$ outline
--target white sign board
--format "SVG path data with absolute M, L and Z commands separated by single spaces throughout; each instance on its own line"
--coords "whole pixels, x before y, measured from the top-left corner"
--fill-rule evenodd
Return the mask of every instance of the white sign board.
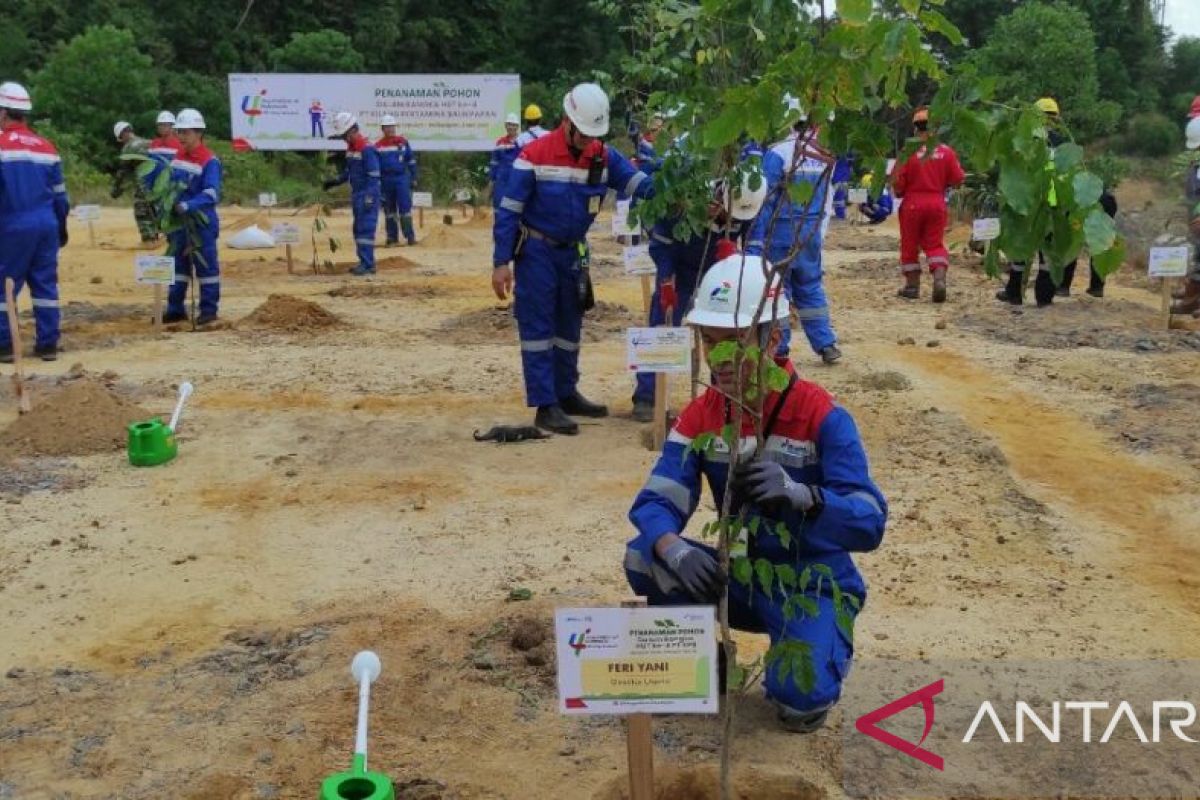
M 415 208 L 433 208 L 433 196 L 431 192 L 412 192 L 412 206 Z
M 298 225 L 294 223 L 277 223 L 272 226 L 271 235 L 277 245 L 300 244 L 300 230 Z
M 691 362 L 692 331 L 690 327 L 659 327 L 655 328 L 627 328 L 627 364 L 630 372 L 670 373 L 690 374 Z
M 1183 277 L 1187 275 L 1190 252 L 1190 247 L 1186 246 L 1176 247 L 1151 247 L 1149 254 L 1149 276 L 1165 278 L 1172 277 Z
M 99 205 L 79 205 L 74 208 L 74 214 L 79 221 L 88 222 L 100 220 L 101 209 Z
M 612 233 L 614 237 L 638 235 L 641 231 L 639 225 L 636 220 L 630 220 L 631 200 L 617 200 L 615 206 L 612 219 Z
M 277 197 L 275 193 L 259 193 L 259 207 L 269 208 L 277 206 Z
M 471 200 L 472 194 L 470 190 L 466 189 L 459 189 L 454 192 L 454 198 L 457 203 L 466 203 Z
M 656 266 L 650 255 L 648 245 L 640 245 L 638 246 L 628 246 L 624 248 L 622 253 L 625 272 L 628 275 L 655 275 L 657 271 Z
M 864 204 L 868 202 L 869 198 L 869 191 L 864 188 L 859 188 L 855 189 L 850 189 L 848 193 L 848 201 L 852 204 Z
M 520 76 L 513 74 L 416 74 L 404 75 L 259 73 L 229 75 L 229 98 L 233 140 L 259 150 L 342 150 L 345 141 L 329 139 L 333 115 L 344 110 L 356 115 L 364 134 L 373 141 L 381 136 L 379 121 L 387 113 L 397 118 L 397 130 L 419 151 L 491 151 L 497 138 L 505 134 L 504 121 L 508 114 L 520 112 Z
M 649 713 L 681 713 L 714 714 L 718 712 L 715 621 L 713 606 L 676 606 L 649 608 L 559 608 L 555 613 L 559 713 L 574 715 Z
M 982 242 L 995 240 L 1000 236 L 1001 230 L 1001 222 L 999 218 L 982 218 L 973 220 L 972 229 L 972 240 Z
M 173 257 L 165 256 L 140 255 L 135 258 L 135 280 L 137 284 L 146 285 L 158 285 L 171 286 L 175 281 L 175 262 Z

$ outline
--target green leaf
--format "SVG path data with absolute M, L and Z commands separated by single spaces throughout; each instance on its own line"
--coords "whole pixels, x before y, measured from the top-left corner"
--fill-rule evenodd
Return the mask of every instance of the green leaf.
M 780 683 L 790 680 L 803 693 L 811 692 L 815 684 L 815 672 L 812 656 L 812 647 L 808 642 L 797 639 L 781 639 L 768 650 L 765 657 L 765 663 L 768 670 L 775 669 Z
M 819 616 L 820 612 L 820 608 L 816 599 L 806 594 L 796 593 L 789 597 L 786 605 L 793 606 L 792 612 L 794 616 L 797 609 L 802 613 L 810 618 Z
M 730 449 L 731 453 L 734 448 L 735 435 L 734 426 L 731 422 L 723 425 L 720 434 L 721 438 Z
M 732 559 L 731 566 L 731 572 L 734 579 L 739 583 L 749 588 L 752 582 L 754 573 L 754 569 L 749 559 L 742 557 Z
M 803 568 L 797 581 L 797 591 L 802 593 L 806 591 L 811 582 L 811 577 L 812 573 L 811 564 Z
M 795 570 L 792 566 L 785 564 L 775 565 L 776 578 L 781 586 L 793 590 L 796 584 L 797 575 Z
M 775 533 L 784 548 L 790 550 L 792 537 L 790 530 L 784 522 L 778 522 L 775 527 Z
M 1095 205 L 1099 202 L 1104 189 L 1103 181 L 1099 177 L 1092 173 L 1084 171 L 1075 175 L 1072 182 L 1076 207 L 1084 208 Z
M 1000 250 L 995 241 L 988 243 L 984 261 L 985 270 L 988 276 L 994 278 L 1000 277 L 1000 269 L 999 258 Z
M 703 432 L 694 437 L 690 445 L 690 450 L 703 454 L 708 452 L 716 438 L 715 434 L 708 432 Z
M 744 115 L 740 106 L 731 104 L 725 108 L 719 116 L 704 127 L 703 136 L 704 142 L 708 147 L 718 148 L 733 143 L 744 128 Z
M 507 601 L 510 602 L 527 601 L 532 599 L 533 593 L 530 589 L 522 587 L 518 587 L 510 590 L 507 597 Z
M 929 31 L 940 34 L 946 38 L 952 45 L 957 46 L 962 44 L 964 40 L 963 35 L 955 25 L 940 12 L 931 9 L 927 9 L 919 14 L 919 18 Z
M 1116 240 L 1117 232 L 1112 218 L 1099 208 L 1094 208 L 1084 221 L 1084 233 L 1089 251 L 1093 253 L 1101 253 L 1112 248 Z
M 787 386 L 790 381 L 790 376 L 786 369 L 774 364 L 767 370 L 767 385 L 770 390 L 778 392 L 783 391 Z
M 1023 161 L 1012 159 L 1002 163 L 1000 172 L 999 187 L 1001 193 L 1008 205 L 1021 215 L 1028 215 L 1033 211 L 1038 183 L 1029 173 Z
M 1081 164 L 1084 156 L 1084 152 L 1082 147 L 1072 142 L 1067 142 L 1055 148 L 1053 157 L 1055 168 L 1059 173 L 1068 173 L 1073 169 Z
M 917 15 L 920 9 L 921 0 L 901 0 L 900 5 L 905 12 L 911 15 Z
M 802 181 L 798 183 L 790 183 L 788 186 L 788 193 L 792 202 L 797 205 L 807 207 L 813 199 L 815 192 L 815 185 L 807 181 Z
M 769 597 L 772 595 L 772 591 L 775 574 L 773 564 L 766 559 L 760 558 L 755 561 L 754 568 L 760 586 L 765 594 Z
M 872 0 L 838 0 L 837 7 L 838 16 L 847 24 L 855 27 L 865 25 L 870 18 L 873 4 Z
M 1097 253 L 1091 252 L 1092 265 L 1101 277 L 1106 277 L 1114 273 L 1120 268 L 1124 261 L 1126 253 L 1126 244 L 1123 238 L 1118 238 L 1111 249 Z
M 733 340 L 728 340 L 720 343 L 713 347 L 708 354 L 708 360 L 711 365 L 718 365 L 732 361 L 735 357 L 738 351 L 738 343 Z
M 754 516 L 748 521 L 747 529 L 751 537 L 757 536 L 760 525 L 762 521 L 762 517 Z

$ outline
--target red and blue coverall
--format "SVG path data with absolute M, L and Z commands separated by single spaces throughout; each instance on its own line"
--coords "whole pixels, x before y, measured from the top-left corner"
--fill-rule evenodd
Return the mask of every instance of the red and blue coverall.
M 169 169 L 172 162 L 182 150 L 181 142 L 174 134 L 166 137 L 156 137 L 151 141 L 147 152 L 156 164 L 155 169 L 146 176 L 145 181 L 146 188 L 152 188 L 155 181 L 163 168 Z
M 381 170 L 379 156 L 375 148 L 360 132 L 347 143 L 345 166 L 339 176 L 332 181 L 330 185 L 339 185 L 349 181 L 351 188 L 352 215 L 353 219 L 352 227 L 360 270 L 371 273 L 375 273 L 375 259 L 374 252 L 380 201 Z
M 489 162 L 488 177 L 492 184 L 492 203 L 494 209 L 498 209 L 514 162 L 519 154 L 519 150 L 516 144 L 518 137 L 505 135 L 497 139 Z
M 944 144 L 939 144 L 931 155 L 926 158 L 927 148 L 923 145 L 902 165 L 897 168 L 893 177 L 894 194 L 902 200 L 899 216 L 901 238 L 900 251 L 900 269 L 902 273 L 920 272 L 920 252 L 924 250 L 930 271 L 949 267 L 949 252 L 944 243 L 944 232 L 947 220 L 946 190 L 962 183 L 965 176 L 954 149 Z
M 822 501 L 809 513 L 788 512 L 778 519 L 763 519 L 749 545 L 751 557 L 792 566 L 798 574 L 818 564 L 828 567 L 841 590 L 865 602 L 866 586 L 849 554 L 874 550 L 881 542 L 887 518 L 887 502 L 870 477 L 867 458 L 853 418 L 819 386 L 796 378 L 760 458 L 780 463 L 793 481 L 818 488 Z M 650 605 L 690 605 L 695 604 L 655 552 L 654 545 L 665 533 L 681 534 L 700 503 L 705 480 L 719 508 L 723 500 L 731 455 L 721 436 L 721 429 L 730 419 L 725 398 L 712 388 L 685 407 L 628 515 L 638 534 L 627 545 L 624 567 L 634 593 L 648 598 Z M 820 613 L 814 617 L 800 613 L 788 621 L 783 610 L 788 595 L 776 584 L 769 594 L 756 583 L 747 586 L 733 579 L 729 585 L 731 623 L 736 629 L 768 634 L 773 645 L 784 640 L 801 640 L 811 645 L 816 681 L 811 691 L 803 692 L 774 668 L 767 670 L 764 682 L 768 697 L 795 711 L 805 713 L 827 709 L 837 701 L 852 658 L 853 644 L 835 623 L 832 592 L 826 581 L 818 587 L 815 568 L 807 593 L 818 605 Z M 753 423 L 746 414 L 739 446 L 739 462 L 744 462 L 755 446 Z M 715 449 L 704 455 L 691 449 L 690 444 L 703 433 L 715 434 Z M 782 395 L 773 391 L 765 401 L 764 413 L 769 419 Z M 785 524 L 792 537 L 787 547 L 774 532 L 778 522 Z M 794 365 L 782 358 L 780 362 L 795 379 Z M 688 539 L 691 544 L 715 553 L 708 545 Z M 752 507 L 748 519 L 761 515 Z
M 636 170 L 619 152 L 593 140 L 582 152 L 569 149 L 565 124 L 523 149 L 515 162 L 494 222 L 494 266 L 504 266 L 515 260 L 515 313 L 520 339 L 527 404 L 532 407 L 551 406 L 575 395 L 579 376 L 578 361 L 582 320 L 580 248 L 609 188 L 642 198 L 651 196 L 654 187 L 645 174 Z
M 168 292 L 168 315 L 186 315 L 185 302 L 193 268 L 198 284 L 200 316 L 217 316 L 220 297 L 220 276 L 218 258 L 219 217 L 217 212 L 222 182 L 222 169 L 219 159 L 203 144 L 199 144 L 192 152 L 181 150 L 171 163 L 172 180 L 187 183 L 176 203 L 188 221 L 187 228 L 172 233 L 169 238 L 171 252 L 175 258 L 175 281 Z M 199 241 L 198 252 L 191 240 L 189 227 Z
M 767 149 L 763 157 L 763 173 L 769 194 L 749 235 L 746 253 L 763 256 L 773 265 L 785 261 L 793 247 L 805 242 L 790 262 L 784 287 L 813 351 L 819 354 L 828 347 L 836 344 L 837 338 L 831 324 L 829 308 L 823 285 L 822 247 L 825 223 L 832 197 L 830 190 L 832 156 L 816 144 L 814 131 L 810 129 L 790 136 Z M 789 184 L 811 183 L 813 187 L 812 199 L 806 204 L 794 203 L 788 191 Z M 791 327 L 785 327 L 779 355 L 790 353 Z
M 418 172 L 417 163 L 411 146 L 404 136 L 383 136 L 375 145 L 380 164 L 381 190 L 387 240 L 389 244 L 396 243 L 401 228 L 408 244 L 415 244 L 416 240 L 412 222 L 412 188 L 416 181 Z
M 29 284 L 36 328 L 36 345 L 39 349 L 56 347 L 60 335 L 60 310 L 57 269 L 61 235 L 65 233 L 69 204 L 59 155 L 53 144 L 32 131 L 23 122 L 7 124 L 0 133 L 0 279 L 12 279 L 18 294 L 25 283 Z M 0 293 L 0 348 L 11 349 L 12 341 L 4 295 Z

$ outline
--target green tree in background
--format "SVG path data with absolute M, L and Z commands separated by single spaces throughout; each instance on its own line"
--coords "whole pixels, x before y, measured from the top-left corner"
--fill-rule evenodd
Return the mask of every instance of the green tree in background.
M 1182 37 L 1174 42 L 1170 55 L 1167 85 L 1169 89 L 1166 109 L 1172 119 L 1181 119 L 1186 116 L 1192 100 L 1195 96 L 1200 95 L 1200 38 Z
M 345 73 L 364 72 L 366 63 L 363 55 L 356 50 L 350 38 L 341 32 L 333 30 L 322 30 L 309 33 L 293 33 L 287 44 L 272 51 L 271 56 L 272 69 L 279 72 Z
M 133 34 L 129 31 L 106 25 L 89 28 L 59 49 L 33 77 L 32 89 L 37 117 L 50 119 L 58 129 L 82 134 L 79 145 L 84 155 L 93 163 L 101 163 L 112 159 L 111 132 L 113 123 L 119 118 L 129 119 L 147 129 L 159 105 L 159 82 L 151 58 L 138 50 Z

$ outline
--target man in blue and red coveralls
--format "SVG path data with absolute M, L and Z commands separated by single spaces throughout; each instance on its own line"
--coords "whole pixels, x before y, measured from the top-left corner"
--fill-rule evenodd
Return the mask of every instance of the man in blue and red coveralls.
M 560 127 L 523 148 L 514 165 L 494 222 L 493 289 L 502 301 L 515 288 L 515 311 L 521 348 L 527 404 L 536 408 L 535 425 L 555 433 L 576 434 L 579 426 L 569 415 L 607 417 L 607 407 L 587 400 L 578 392 L 578 362 L 583 312 L 593 304 L 590 277 L 581 262 L 586 251 L 585 237 L 609 188 L 640 198 L 652 196 L 653 186 L 644 173 L 638 171 L 617 151 L 607 147 L 600 139 L 608 133 L 610 110 L 607 95 L 597 84 L 583 83 L 568 92 L 563 101 L 565 115 Z
M 177 322 L 189 319 L 184 303 L 193 272 L 198 284 L 199 310 L 195 323 L 202 326 L 217 321 L 220 296 L 220 279 L 217 242 L 219 235 L 219 219 L 217 211 L 222 183 L 222 169 L 219 161 L 203 142 L 205 123 L 201 114 L 196 109 L 182 109 L 178 115 L 175 126 L 180 135 L 180 151 L 171 164 L 172 180 L 186 184 L 175 205 L 175 211 L 184 217 L 187 223 L 185 228 L 171 233 L 169 239 L 170 251 L 175 257 L 175 282 L 170 288 L 164 322 Z
M 323 181 L 323 188 L 328 190 L 349 181 L 351 187 L 352 229 L 355 240 L 358 263 L 351 273 L 359 276 L 375 274 L 376 270 L 374 253 L 381 192 L 381 170 L 379 157 L 375 147 L 360 131 L 357 119 L 350 112 L 339 112 L 334 117 L 332 125 L 333 132 L 330 138 L 343 138 L 346 142 L 345 164 L 339 176 Z
M 381 192 L 386 232 L 386 245 L 396 245 L 401 228 L 409 246 L 417 244 L 412 221 L 412 190 L 417 178 L 417 163 L 411 146 L 406 138 L 396 134 L 396 120 L 391 114 L 382 116 L 381 127 L 384 135 L 375 145 L 379 158 L 381 174 Z
M 14 301 L 24 284 L 29 284 L 36 329 L 35 354 L 47 361 L 55 361 L 60 333 L 60 317 L 57 270 L 59 249 L 68 243 L 67 218 L 69 206 L 60 158 L 53 144 L 30 130 L 26 122 L 33 105 L 27 91 L 21 84 L 6 82 L 0 85 L 0 283 L 11 279 L 14 283 Z M 12 332 L 9 327 L 5 297 L 0 286 L 0 363 L 13 361 Z
M 799 641 L 810 649 L 814 680 L 811 687 L 801 687 L 781 669 L 781 661 L 768 664 L 763 687 L 786 728 L 799 733 L 818 729 L 839 697 L 852 660 L 853 621 L 866 596 L 866 587 L 850 553 L 874 550 L 881 542 L 888 512 L 885 499 L 870 477 L 867 458 L 853 419 L 822 387 L 799 378 L 790 359 L 776 357 L 790 378 L 786 387 L 753 401 L 744 389 L 757 362 L 745 359 L 740 380 L 731 361 L 712 363 L 711 354 L 716 345 L 733 340 L 776 353 L 790 310 L 777 280 L 768 286 L 762 258 L 736 254 L 712 266 L 703 279 L 687 323 L 698 326 L 715 384 L 684 408 L 628 515 L 638 533 L 628 544 L 624 564 L 629 585 L 652 605 L 716 604 L 727 581 L 712 547 L 681 535 L 699 505 L 705 480 L 720 507 L 730 475 L 731 451 L 721 437 L 723 427 L 733 421 L 729 397 L 760 410 L 766 445 L 758 454 L 752 415 L 744 413 L 733 480 L 733 515 L 744 511 L 748 534 L 739 556 L 790 566 L 799 580 L 791 588 L 774 581 L 768 591 L 753 580 L 729 582 L 729 615 L 734 628 L 768 635 L 773 647 Z M 691 445 L 705 434 L 716 437 L 700 452 Z M 764 297 L 766 301 L 757 330 L 748 330 Z
M 512 166 L 519 153 L 517 145 L 517 140 L 520 130 L 520 123 L 517 113 L 510 113 L 507 117 L 505 123 L 506 134 L 496 140 L 488 168 L 488 178 L 492 185 L 492 202 L 494 210 L 498 210 L 508 178 L 512 170 Z
M 175 115 L 169 110 L 163 110 L 158 115 L 156 121 L 156 137 L 151 141 L 148 154 L 163 166 L 169 165 L 174 159 L 180 150 L 180 141 L 175 133 L 176 119 Z

